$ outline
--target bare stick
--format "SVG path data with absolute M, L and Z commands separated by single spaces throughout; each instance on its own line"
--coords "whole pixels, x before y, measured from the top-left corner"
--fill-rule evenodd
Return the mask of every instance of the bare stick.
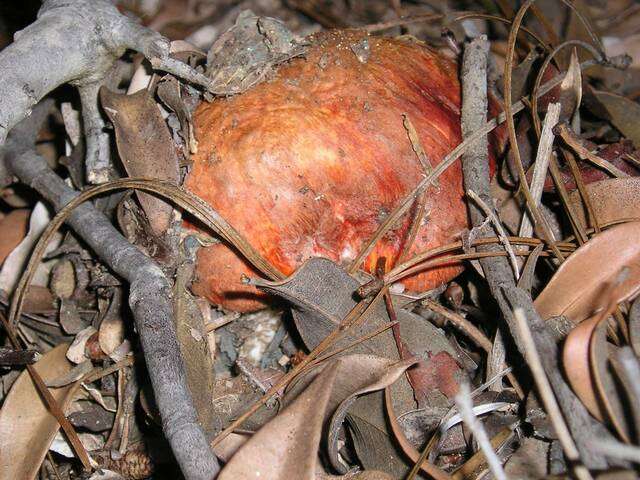
M 460 386 L 460 390 L 455 398 L 456 404 L 461 415 L 465 425 L 472 433 L 484 455 L 491 471 L 497 480 L 508 480 L 505 473 L 500 460 L 493 449 L 490 441 L 485 430 L 475 415 L 473 409 L 473 405 L 468 384 L 464 381 Z
M 595 422 L 589 415 L 584 406 L 567 385 L 558 368 L 558 350 L 553 338 L 536 312 L 530 295 L 516 286 L 514 277 L 508 262 L 504 256 L 482 257 L 481 262 L 490 291 L 496 300 L 510 332 L 521 353 L 525 353 L 526 348 L 519 335 L 513 310 L 518 307 L 523 309 L 534 326 L 533 334 L 538 351 L 543 352 L 542 359 L 544 368 L 576 440 L 584 461 L 592 468 L 605 468 L 607 463 L 604 457 L 596 451 L 591 450 L 587 444 L 587 439 L 594 436 L 603 435 L 610 438 L 603 426 Z M 465 51 L 462 70 L 463 99 L 462 108 L 462 128 L 463 138 L 474 138 L 474 132 L 484 127 L 486 115 L 486 78 L 475 78 L 486 75 L 486 64 L 488 48 L 487 39 L 481 37 L 471 42 Z M 487 142 L 485 134 L 485 142 L 474 142 L 463 156 L 462 160 L 465 190 L 474 190 L 490 206 L 490 184 Z M 471 212 L 474 225 L 479 227 L 483 220 L 482 211 L 476 207 Z M 491 250 L 495 254 L 501 249 L 494 245 Z
M 512 267 L 516 281 L 519 277 L 519 272 L 517 259 L 512 246 L 511 245 L 506 232 L 495 212 L 488 204 L 483 201 L 481 197 L 472 190 L 467 190 L 467 195 L 479 206 L 490 221 L 493 226 L 500 241 L 504 246 L 506 252 Z
M 72 212 L 67 222 L 74 230 L 112 270 L 130 283 L 129 304 L 135 320 L 146 362 L 163 423 L 164 433 L 187 480 L 212 480 L 220 468 L 200 425 L 187 384 L 184 364 L 180 352 L 173 317 L 173 307 L 169 282 L 157 264 L 124 238 L 113 226 L 107 217 L 89 204 L 85 203 Z M 5 151 L 5 160 L 9 168 L 20 180 L 33 188 L 59 210 L 78 194 L 50 169 L 46 161 L 31 150 L 42 115 L 37 109 L 33 115 L 14 129 L 8 139 Z
M 560 103 L 551 103 L 548 107 L 547 113 L 545 117 L 536 157 L 531 186 L 531 194 L 536 205 L 539 205 L 543 189 L 547 174 L 554 138 L 553 130 L 558 122 L 561 107 Z M 525 214 L 522 219 L 519 234 L 520 237 L 530 237 L 533 233 L 533 224 L 529 216 Z

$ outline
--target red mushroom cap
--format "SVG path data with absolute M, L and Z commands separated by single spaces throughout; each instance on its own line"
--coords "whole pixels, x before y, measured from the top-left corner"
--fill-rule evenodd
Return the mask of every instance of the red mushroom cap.
M 403 114 L 409 116 L 433 167 L 461 141 L 459 121 L 461 95 L 456 64 L 416 41 L 371 37 L 356 31 L 332 31 L 312 36 L 306 54 L 279 67 L 274 76 L 242 94 L 199 105 L 194 120 L 199 148 L 185 186 L 210 204 L 277 268 L 288 276 L 309 257 L 322 256 L 345 265 L 351 262 L 379 227 L 382 221 L 423 178 L 424 172 L 403 125 Z M 263 305 L 264 296 L 241 281 L 242 275 L 257 276 L 256 272 L 223 243 L 200 249 L 193 290 L 218 305 L 240 311 L 254 310 Z M 426 215 L 410 253 L 415 253 L 456 240 L 468 223 L 460 163 L 456 163 L 439 178 L 439 187 L 427 190 Z M 396 261 L 406 239 L 416 207 L 383 238 L 365 261 L 364 269 L 372 272 L 379 257 L 385 256 L 389 263 Z M 437 287 L 460 273 L 461 264 L 436 267 L 402 281 L 409 291 L 422 291 Z M 352 48 L 366 40 L 369 46 L 369 58 L 358 57 Z

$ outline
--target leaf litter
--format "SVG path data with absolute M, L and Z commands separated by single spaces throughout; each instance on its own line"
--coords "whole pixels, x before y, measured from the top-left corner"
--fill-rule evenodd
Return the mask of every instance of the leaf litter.
M 421 294 L 403 291 L 394 283 L 404 276 L 442 264 L 505 256 L 522 259 L 520 284 L 535 297 L 535 308 L 562 351 L 559 365 L 572 391 L 609 438 L 637 448 L 638 394 L 631 379 L 639 372 L 640 316 L 636 299 L 640 286 L 638 185 L 640 108 L 637 101 L 640 70 L 635 62 L 626 70 L 613 68 L 625 63 L 605 55 L 638 50 L 638 33 L 627 28 L 625 16 L 640 15 L 622 0 L 606 8 L 596 2 L 582 2 L 576 7 L 538 5 L 519 17 L 508 2 L 497 2 L 490 15 L 465 13 L 445 19 L 438 7 L 416 2 L 365 2 L 261 2 L 242 2 L 252 13 L 233 8 L 214 13 L 189 6 L 174 14 L 151 9 L 149 18 L 166 27 L 166 15 L 175 15 L 171 39 L 199 40 L 208 54 L 183 57 L 214 81 L 207 98 L 239 94 L 276 76 L 280 65 L 305 54 L 304 35 L 318 29 L 350 26 L 383 31 L 384 36 L 411 35 L 455 57 L 451 42 L 464 49 L 464 39 L 491 30 L 492 60 L 511 69 L 508 96 L 497 80 L 494 95 L 534 105 L 536 109 L 507 118 L 507 131 L 516 139 L 493 180 L 511 201 L 498 204 L 499 234 L 480 241 L 498 247 L 494 253 L 482 252 L 478 242 L 456 242 L 400 259 L 383 277 L 372 279 L 357 268 L 318 258 L 310 259 L 288 278 L 267 262 L 233 226 L 178 188 L 198 147 L 192 114 L 197 89 L 169 74 L 155 73 L 147 88 L 126 96 L 114 81 L 102 89 L 101 106 L 111 123 L 116 157 L 128 176 L 148 179 L 104 187 L 95 203 L 107 212 L 118 212 L 122 230 L 171 275 L 178 342 L 198 419 L 223 466 L 218 478 L 337 478 L 370 480 L 396 478 L 480 478 L 500 464 L 508 478 L 533 478 L 570 473 L 577 463 L 559 456 L 556 436 L 533 435 L 527 409 L 542 392 L 529 376 L 529 367 L 514 347 L 486 280 L 470 267 L 456 281 L 462 292 L 455 300 L 441 289 Z M 10 327 L 25 347 L 44 353 L 35 366 L 58 405 L 65 411 L 99 470 L 90 478 L 158 478 L 177 469 L 169 455 L 128 307 L 126 287 L 69 233 L 56 239 L 63 244 L 32 267 L 39 271 L 27 295 L 40 295 L 45 301 L 27 303 Z M 0 386 L 0 478 L 80 478 L 82 468 L 44 404 L 27 371 L 2 366 Z M 247 280 L 267 294 L 280 314 L 256 340 L 257 317 L 225 311 L 194 298 L 189 291 L 197 246 L 221 240 L 237 247 L 262 274 Z M 23 273 L 29 252 L 51 217 L 42 204 L 16 197 L 13 186 L 3 188 L 0 215 L 0 280 L 3 310 Z M 415 124 L 407 115 L 397 121 L 429 178 L 390 213 L 359 258 L 400 219 L 413 214 L 419 223 L 430 221 L 418 202 L 449 164 L 431 170 Z M 506 339 L 508 374 L 487 390 L 489 362 L 498 329 Z M 55 152 L 55 129 L 40 132 L 55 164 L 64 175 L 67 152 Z M 552 102 L 561 102 L 560 125 L 553 131 L 540 127 Z M 179 216 L 208 225 L 212 236 L 205 238 L 180 225 Z M 455 398 L 468 382 L 483 388 L 456 405 Z M 535 229 L 518 229 L 527 201 Z M 584 46 L 593 56 L 589 61 L 559 46 Z M 359 44 L 348 46 L 362 64 L 371 60 Z M 136 197 L 111 195 L 110 188 L 137 189 Z M 466 401 L 475 419 L 470 429 L 467 412 L 456 411 Z M 518 175 L 532 182 L 530 198 Z M 591 461 L 581 453 L 577 465 L 583 468 Z M 77 127 L 67 133 L 81 146 Z M 542 422 L 550 423 L 553 416 L 541 409 Z M 445 23 L 451 34 L 446 41 L 440 34 Z M 517 46 L 509 55 L 508 34 Z M 632 464 L 623 464 L 624 475 L 634 471 Z M 166 8 L 180 1 L 153 2 Z M 608 469 L 621 466 L 608 456 Z M 594 30 L 604 34 L 604 49 Z M 467 141 L 458 153 L 474 147 Z M 448 2 L 460 11 L 467 5 Z M 570 431 L 577 441 L 584 432 Z M 547 95 L 536 98 L 546 84 Z

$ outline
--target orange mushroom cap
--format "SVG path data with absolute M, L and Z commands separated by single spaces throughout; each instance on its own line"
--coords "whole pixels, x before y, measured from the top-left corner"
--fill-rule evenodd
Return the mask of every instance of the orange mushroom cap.
M 460 88 L 457 65 L 428 47 L 413 41 L 373 37 L 357 31 L 330 31 L 312 36 L 307 53 L 280 66 L 272 77 L 239 95 L 200 104 L 193 119 L 199 148 L 185 186 L 210 204 L 280 271 L 288 276 L 309 257 L 321 256 L 346 265 L 354 259 L 388 215 L 424 177 L 424 172 L 403 125 L 403 114 L 411 120 L 432 167 L 460 143 Z M 234 310 L 249 311 L 262 307 L 265 297 L 253 287 L 242 283 L 242 277 L 259 275 L 225 243 L 200 248 L 193 291 L 215 303 Z M 467 209 L 463 196 L 461 165 L 457 161 L 438 178 L 439 187 L 427 189 L 426 214 L 409 254 L 455 241 L 468 225 Z M 384 236 L 365 261 L 364 270 L 373 271 L 379 257 L 386 257 L 389 265 L 398 259 L 416 212 L 416 205 Z M 402 281 L 409 291 L 423 291 L 437 287 L 457 275 L 463 267 L 453 263 L 419 273 Z M 365 59 L 356 55 L 352 48 L 367 39 L 370 55 Z

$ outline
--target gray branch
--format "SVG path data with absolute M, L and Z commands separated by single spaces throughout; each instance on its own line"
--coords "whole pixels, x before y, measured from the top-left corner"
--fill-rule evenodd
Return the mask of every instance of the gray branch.
M 187 384 L 184 363 L 181 357 L 174 324 L 171 286 L 159 266 L 123 237 L 110 222 L 107 217 L 89 203 L 85 203 L 72 212 L 67 222 L 74 230 L 111 269 L 130 283 L 129 304 L 135 320 L 156 399 L 162 418 L 164 432 L 187 479 L 210 480 L 217 474 L 219 467 L 200 425 Z M 27 138 L 20 138 L 20 124 L 9 137 L 5 151 L 5 161 L 14 174 L 24 183 L 30 186 L 59 210 L 79 194 L 66 185 L 62 179 L 49 168 L 45 159 L 37 155 L 33 150 L 24 148 Z
M 606 468 L 607 464 L 604 456 L 591 447 L 588 442 L 591 437 L 611 437 L 604 427 L 591 418 L 583 405 L 565 382 L 559 370 L 558 349 L 554 339 L 535 309 L 530 295 L 516 286 L 515 279 L 506 257 L 489 257 L 480 260 L 491 292 L 498 304 L 512 336 L 520 351 L 524 353 L 523 340 L 518 336 L 517 322 L 512 312 L 517 308 L 522 309 L 528 321 L 546 373 L 580 452 L 583 461 L 588 468 Z M 469 43 L 465 49 L 462 68 L 462 134 L 465 139 L 485 125 L 487 113 L 487 94 L 486 71 L 487 57 L 489 45 L 486 37 L 482 36 Z M 488 205 L 494 206 L 490 195 L 490 185 L 488 143 L 486 135 L 474 143 L 462 157 L 465 190 L 474 190 Z M 474 205 L 470 205 L 470 214 L 474 226 L 479 227 L 484 219 L 481 210 Z M 485 250 L 499 249 L 499 246 L 487 246 Z M 484 230 L 483 235 L 494 235 L 490 230 Z
M 96 120 L 95 89 L 125 50 L 130 48 L 143 53 L 148 59 L 167 58 L 169 53 L 169 40 L 121 15 L 109 0 L 45 0 L 35 23 L 16 34 L 14 42 L 0 53 L 0 147 L 4 146 L 4 162 L 8 170 L 37 191 L 58 210 L 76 196 L 77 192 L 67 186 L 32 149 L 37 129 L 43 117 L 37 114 L 18 125 L 47 93 L 68 82 L 80 88 L 83 102 L 85 125 L 89 129 L 87 165 L 103 166 L 100 120 Z M 130 283 L 129 303 L 134 316 L 162 420 L 165 434 L 187 480 L 209 480 L 215 477 L 220 467 L 199 424 L 186 381 L 185 370 L 175 332 L 170 284 L 158 265 L 125 239 L 103 214 L 87 203 L 75 210 L 67 222 L 76 232 L 113 271 Z
M 69 83 L 80 89 L 87 142 L 87 165 L 88 181 L 96 184 L 108 180 L 108 136 L 103 132 L 104 122 L 97 108 L 97 90 L 117 59 L 128 49 L 140 52 L 154 64 L 160 65 L 180 77 L 189 79 L 200 75 L 189 67 L 169 58 L 170 42 L 160 34 L 137 23 L 133 19 L 120 14 L 110 0 L 45 0 L 35 22 L 16 34 L 13 42 L 0 53 L 0 146 L 4 143 L 8 134 L 15 125 L 30 114 L 33 107 L 50 92 L 61 85 Z

